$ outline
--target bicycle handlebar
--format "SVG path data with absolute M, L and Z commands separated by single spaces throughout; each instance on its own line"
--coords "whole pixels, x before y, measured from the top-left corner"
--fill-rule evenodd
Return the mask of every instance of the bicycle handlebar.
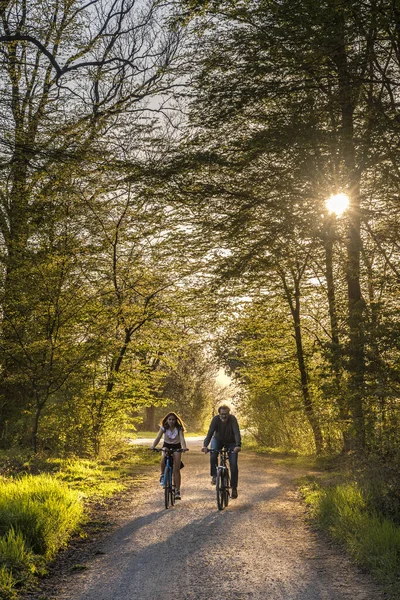
M 149 448 L 149 450 L 157 452 L 168 452 L 172 453 L 179 452 L 181 453 L 186 451 L 189 449 L 183 448 L 178 449 L 162 448 Z

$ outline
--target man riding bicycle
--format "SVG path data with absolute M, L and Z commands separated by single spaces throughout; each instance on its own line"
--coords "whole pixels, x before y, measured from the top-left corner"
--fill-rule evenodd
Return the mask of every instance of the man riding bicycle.
M 210 450 L 217 451 L 210 453 L 210 470 L 212 479 L 211 482 L 214 486 L 216 482 L 216 469 L 218 456 L 217 452 L 225 447 L 229 451 L 229 459 L 231 472 L 232 498 L 237 498 L 238 494 L 237 490 L 238 482 L 238 453 L 241 449 L 241 436 L 238 422 L 235 416 L 230 413 L 230 407 L 226 405 L 221 405 L 218 409 L 218 414 L 211 421 L 208 432 L 204 440 L 202 451 L 206 453 L 208 446 L 211 440 Z

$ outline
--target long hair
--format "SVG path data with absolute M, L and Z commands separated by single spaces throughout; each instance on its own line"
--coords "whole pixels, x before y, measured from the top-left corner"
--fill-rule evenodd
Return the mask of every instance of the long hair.
M 168 417 L 173 416 L 175 417 L 176 421 L 176 426 L 177 428 L 183 430 L 181 431 L 185 431 L 185 425 L 182 419 L 174 412 L 169 412 L 160 422 L 160 426 L 164 427 L 164 429 L 169 429 L 168 418 Z

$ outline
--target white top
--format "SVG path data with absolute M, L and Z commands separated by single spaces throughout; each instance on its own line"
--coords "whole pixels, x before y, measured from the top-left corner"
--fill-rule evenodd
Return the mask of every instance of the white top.
M 178 428 L 176 427 L 173 429 L 165 429 L 162 425 L 161 428 L 163 430 L 164 434 L 164 442 L 171 444 L 176 444 L 180 443 L 179 432 Z

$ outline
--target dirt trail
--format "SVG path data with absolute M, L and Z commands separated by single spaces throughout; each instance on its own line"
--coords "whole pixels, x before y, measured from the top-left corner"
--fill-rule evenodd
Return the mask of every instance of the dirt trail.
M 184 458 L 186 466 L 182 472 L 182 501 L 167 511 L 163 507 L 162 491 L 158 483 L 158 468 L 154 467 L 154 477 L 147 486 L 139 491 L 119 527 L 101 542 L 96 554 L 86 562 L 84 571 L 70 574 L 53 593 L 57 600 L 210 600 L 380 600 L 384 597 L 365 574 L 361 573 L 321 536 L 311 530 L 305 521 L 305 510 L 297 495 L 293 485 L 294 472 L 280 467 L 274 461 L 245 452 L 240 454 L 239 498 L 231 501 L 227 510 L 217 511 L 214 488 L 208 475 L 208 458 L 201 454 L 198 440 L 190 444 L 191 450 Z

